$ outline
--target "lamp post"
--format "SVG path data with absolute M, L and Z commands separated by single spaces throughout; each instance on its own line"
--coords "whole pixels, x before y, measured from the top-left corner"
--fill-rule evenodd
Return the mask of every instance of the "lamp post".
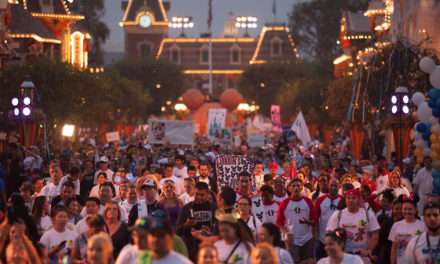
M 410 100 L 408 90 L 406 87 L 400 87 L 396 88 L 395 92 L 391 95 L 391 114 L 398 118 L 397 123 L 397 129 L 394 130 L 394 136 L 396 143 L 397 147 L 398 163 L 401 168 L 403 157 L 403 117 L 409 116 L 410 110 Z M 396 140 L 396 131 L 397 133 L 397 140 Z
M 248 37 L 249 35 L 249 29 L 256 29 L 258 25 L 257 23 L 258 19 L 257 17 L 251 16 L 237 16 L 235 20 L 235 24 L 236 28 L 240 28 L 245 29 L 245 36 Z
M 170 24 L 169 22 L 169 27 L 175 29 L 180 29 L 181 31 L 180 37 L 185 37 L 185 29 L 193 28 L 194 27 L 193 18 L 189 16 L 174 16 L 176 17 L 172 17 Z

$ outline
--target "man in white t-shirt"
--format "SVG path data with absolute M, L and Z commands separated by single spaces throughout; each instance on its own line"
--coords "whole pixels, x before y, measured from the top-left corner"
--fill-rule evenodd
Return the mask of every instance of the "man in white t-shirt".
M 419 212 L 422 212 L 423 206 L 425 204 L 426 200 L 426 195 L 432 193 L 433 189 L 432 166 L 432 161 L 431 157 L 425 157 L 424 160 L 424 167 L 418 171 L 413 181 L 414 188 L 414 192 L 418 194 L 419 198 L 418 209 Z
M 271 223 L 276 224 L 276 216 L 278 211 L 279 205 L 280 204 L 273 199 L 274 192 L 272 187 L 268 185 L 263 185 L 260 189 L 261 196 L 262 202 L 262 210 L 263 214 L 262 221 L 260 222 L 267 223 Z
M 254 173 L 253 173 L 257 189 L 258 191 L 264 184 L 264 166 L 262 162 L 260 161 L 258 162 L 256 162 L 255 166 Z
M 338 180 L 334 178 L 330 180 L 328 190 L 329 188 L 329 193 L 322 196 L 317 199 L 315 203 L 315 207 L 317 211 L 318 221 L 319 221 L 318 228 L 319 242 L 317 249 L 317 258 L 319 259 L 326 256 L 324 249 L 324 237 L 325 239 L 327 225 L 330 218 L 334 213 L 336 210 L 337 212 L 338 205 L 342 198 L 338 193 L 340 186 Z
M 58 207 L 53 209 L 53 227 L 44 233 L 40 239 L 40 243 L 44 245 L 47 248 L 49 257 L 52 260 L 57 260 L 59 255 L 63 254 L 67 252 L 67 248 L 71 248 L 73 242 L 78 235 L 75 231 L 67 228 L 67 224 L 69 220 L 67 208 L 63 207 Z
M 429 203 L 425 205 L 423 212 L 423 217 L 426 228 L 427 231 L 411 239 L 406 248 L 404 258 L 405 264 L 409 264 L 440 263 L 440 250 L 439 246 L 440 240 L 440 205 L 437 203 Z
M 315 249 L 313 241 L 313 226 L 316 220 L 316 212 L 312 201 L 308 198 L 303 196 L 301 193 L 303 189 L 303 183 L 299 178 L 295 178 L 288 184 L 292 191 L 291 196 L 281 203 L 277 215 L 277 224 L 287 237 L 286 241 L 291 249 L 293 258 L 296 263 L 301 263 L 305 264 L 310 263 L 314 263 L 314 249 Z
M 347 239 L 345 247 L 346 252 L 360 255 L 363 259 L 368 264 L 373 252 L 378 243 L 380 226 L 374 213 L 374 212 L 365 209 L 361 204 L 361 193 L 359 189 L 353 189 L 346 192 L 345 195 L 346 209 L 336 211 L 330 218 L 327 225 L 327 231 L 333 231 L 339 228 L 343 228 L 347 234 Z
M 196 192 L 195 185 L 195 179 L 189 177 L 184 179 L 184 188 L 185 192 L 182 194 L 181 194 L 179 198 L 183 203 L 185 205 L 190 202 L 194 201 L 195 193 Z
M 50 183 L 49 181 L 42 189 L 39 195 L 41 196 L 45 196 L 50 200 L 54 197 L 59 195 L 60 194 L 61 186 L 61 179 L 63 176 L 63 174 L 60 167 L 58 166 L 53 166 L 49 168 Z
M 187 168 L 184 163 L 185 163 L 185 157 L 182 155 L 178 155 L 175 159 L 175 165 L 173 169 L 173 175 L 183 178 L 187 178 L 188 176 Z

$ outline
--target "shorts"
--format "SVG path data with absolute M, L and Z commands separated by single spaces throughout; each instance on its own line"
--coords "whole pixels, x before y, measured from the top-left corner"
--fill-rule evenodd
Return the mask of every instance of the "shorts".
M 291 253 L 294 260 L 294 263 L 299 263 L 302 261 L 315 258 L 315 246 L 313 238 L 303 245 L 301 246 L 295 245 L 294 244 L 292 250 L 291 248 Z

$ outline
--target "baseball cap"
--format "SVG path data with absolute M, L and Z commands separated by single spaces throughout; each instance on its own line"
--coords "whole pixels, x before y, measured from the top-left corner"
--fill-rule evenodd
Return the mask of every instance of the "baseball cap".
M 106 163 L 108 163 L 109 160 L 108 159 L 106 156 L 102 156 L 101 158 L 100 156 L 99 162 Z

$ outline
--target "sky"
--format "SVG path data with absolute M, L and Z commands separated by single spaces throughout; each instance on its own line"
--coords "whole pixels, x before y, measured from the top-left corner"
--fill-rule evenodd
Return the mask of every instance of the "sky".
M 235 16 L 243 15 L 244 16 L 254 16 L 258 17 L 259 28 L 250 31 L 250 35 L 257 35 L 262 25 L 267 22 L 273 22 L 274 18 L 272 14 L 272 6 L 273 0 L 213 0 L 213 30 L 214 36 L 221 36 L 223 32 L 224 22 L 229 16 L 228 13 L 232 11 Z M 187 36 L 198 36 L 202 33 L 207 31 L 208 0 L 170 0 L 171 4 L 171 9 L 169 13 L 169 17 L 176 16 L 192 16 L 195 24 L 194 28 L 186 31 Z M 103 19 L 110 30 L 110 36 L 104 47 L 105 51 L 112 52 L 122 52 L 124 48 L 123 33 L 122 29 L 118 24 L 121 19 L 123 14 L 121 8 L 121 0 L 105 0 L 105 14 Z M 277 22 L 287 22 L 288 13 L 290 12 L 294 3 L 300 2 L 300 0 L 277 0 Z M 170 30 L 170 35 L 178 35 L 179 31 Z

